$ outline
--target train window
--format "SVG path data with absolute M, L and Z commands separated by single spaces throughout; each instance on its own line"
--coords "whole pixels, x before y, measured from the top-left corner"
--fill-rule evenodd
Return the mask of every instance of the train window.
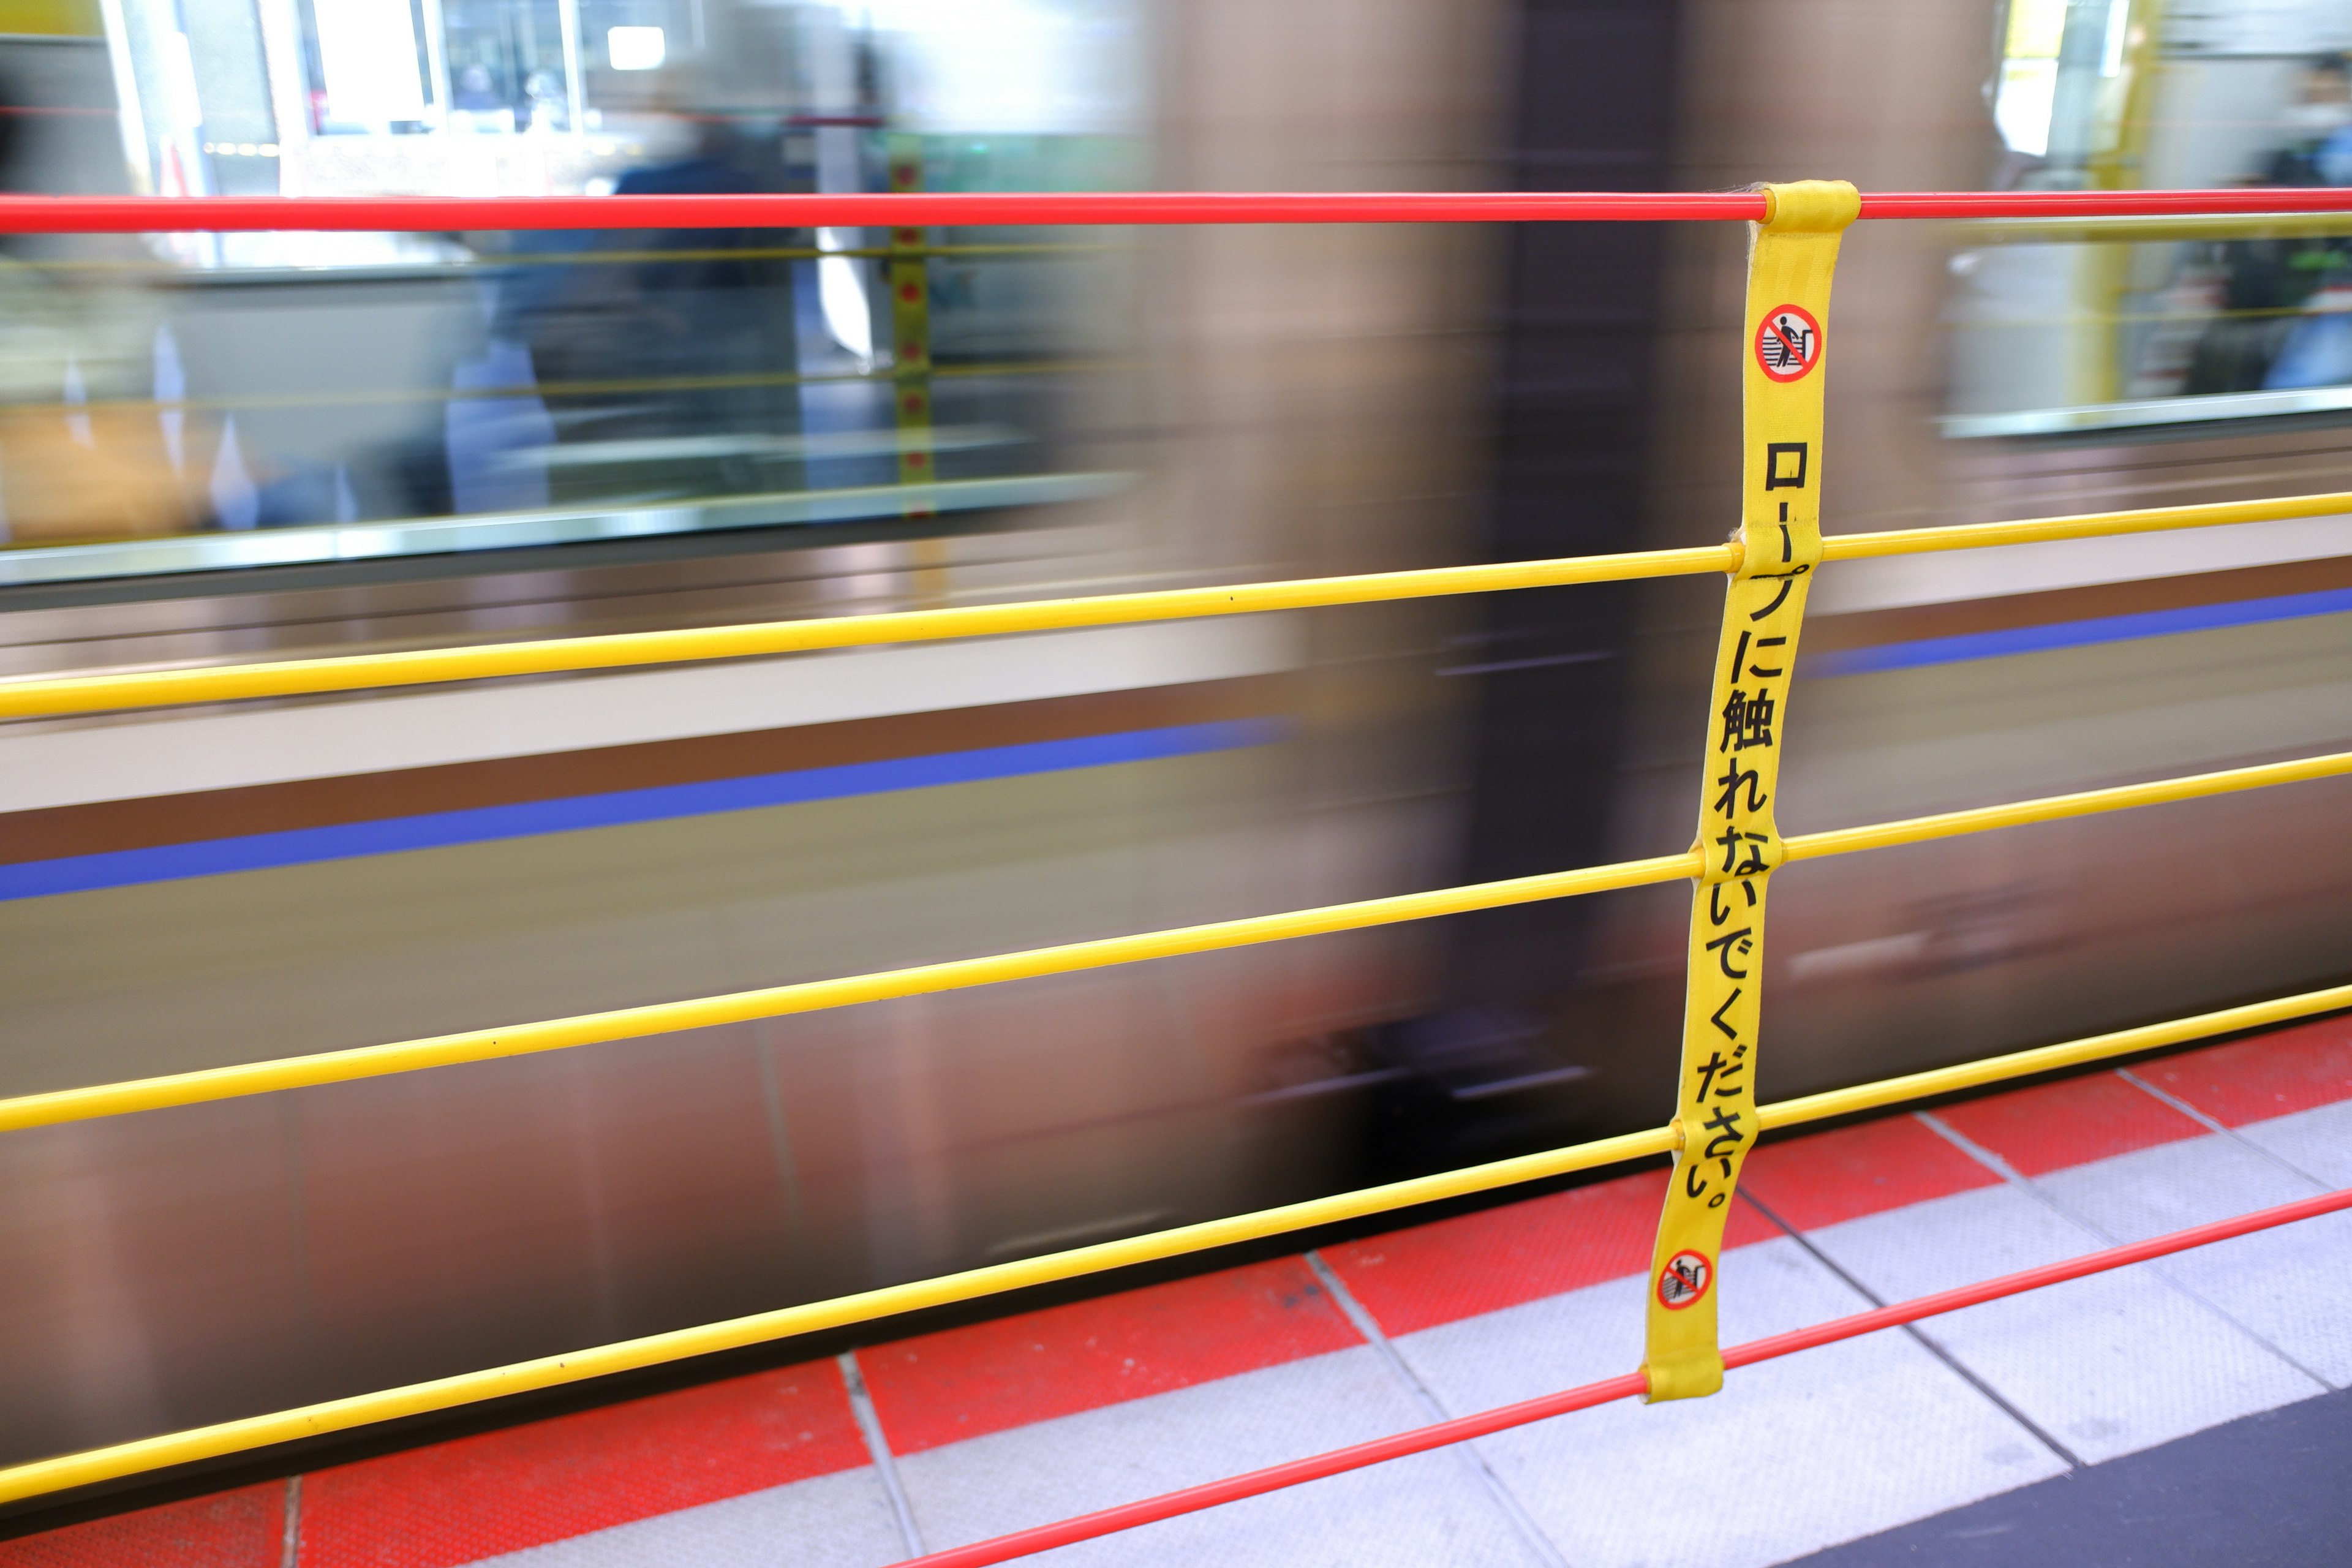
M 1103 452 L 1133 355 L 1129 250 L 1101 233 L 814 230 L 538 234 L 158 236 L 145 242 L 43 241 L 0 280 L 0 586 L 230 569 L 659 539 L 869 525 L 904 536 L 1112 494 L 1128 481 Z M 117 188 L 172 195 L 496 195 L 1129 187 L 1141 180 L 1138 0 L 213 0 L 110 4 L 89 109 L 119 177 L 60 179 L 47 145 L 10 154 L 15 188 Z
M 2247 226 L 2240 219 L 1978 225 L 1960 240 L 1951 260 L 1948 436 L 1969 437 L 2176 426 L 2352 408 L 2352 224 L 2332 216 Z M 1994 182 L 2003 187 L 2063 189 L 2352 184 L 2352 8 L 2336 0 L 2009 0 L 1997 30 L 1998 60 L 1987 98 L 2002 150 Z

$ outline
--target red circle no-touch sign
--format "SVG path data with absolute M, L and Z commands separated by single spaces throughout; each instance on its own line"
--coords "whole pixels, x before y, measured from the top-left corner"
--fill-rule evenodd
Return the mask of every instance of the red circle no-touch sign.
M 1656 1296 L 1661 1305 L 1671 1310 L 1684 1310 L 1704 1298 L 1712 1283 L 1712 1264 L 1704 1253 L 1687 1249 L 1679 1252 L 1670 1258 L 1656 1280 Z
M 1753 350 L 1763 374 L 1778 383 L 1794 382 L 1808 374 L 1821 360 L 1823 333 L 1818 321 L 1801 306 L 1784 304 L 1767 311 L 1758 328 Z

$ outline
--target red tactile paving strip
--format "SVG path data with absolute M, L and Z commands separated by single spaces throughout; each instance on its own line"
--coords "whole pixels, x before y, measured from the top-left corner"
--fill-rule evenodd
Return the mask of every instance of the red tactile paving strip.
M 1645 1271 L 1664 1201 L 1665 1173 L 1649 1172 L 1408 1229 L 1327 1250 L 1323 1256 L 1382 1329 L 1392 1334 L 1404 1334 Z M 1727 1247 L 1769 1239 L 1780 1232 L 1755 1214 L 1735 1207 L 1727 1228 Z
M 2210 1130 L 2111 1072 L 2102 1072 L 1949 1107 L 1935 1113 L 1958 1133 L 2000 1157 L 2027 1177 L 2158 1145 L 2210 1134 Z
M 303 1479 L 299 1568 L 443 1568 L 869 1463 L 837 1366 L 826 1361 L 630 1402 L 317 1472 Z
M 859 1352 L 859 1362 L 892 1452 L 907 1454 L 1359 1345 L 1362 1341 L 1301 1258 L 1285 1258 L 904 1341 Z
M 1790 1225 L 1801 1230 L 1821 1227 L 2000 1183 L 1998 1175 L 1910 1115 L 1899 1115 L 1825 1132 L 1764 1142 L 1750 1157 L 1742 1174 L 1741 1191 L 1752 1194 Z
M 2352 1099 L 2352 1016 L 2340 1016 L 2305 1024 L 2268 1035 L 2196 1050 L 2135 1068 L 2137 1076 L 2228 1126 L 2234 1127 Z
M 288 1484 L 278 1481 L 91 1521 L 0 1543 L 0 1568 L 278 1568 L 282 1562 Z

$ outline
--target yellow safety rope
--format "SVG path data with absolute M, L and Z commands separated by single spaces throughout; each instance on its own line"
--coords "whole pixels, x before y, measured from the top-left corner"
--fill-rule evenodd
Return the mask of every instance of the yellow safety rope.
M 1743 362 L 1742 563 L 1728 581 L 1706 736 L 1697 844 L 1702 868 L 1695 890 L 1686 969 L 1685 1013 L 1675 1131 L 1678 1152 L 1651 1259 L 1644 1370 L 1651 1401 L 1706 1395 L 1722 1386 L 1716 1289 L 1723 1234 L 1739 1171 L 1758 1132 L 1755 1089 L 1767 894 L 1772 870 L 1787 858 L 1773 816 L 1787 707 L 1810 580 L 1823 556 L 1820 527 L 1824 364 L 1832 279 L 1842 235 L 1859 213 L 1859 193 L 1844 183 L 1808 182 L 1768 187 L 1769 217 L 1752 226 Z
M 184 1105 L 1040 977 L 1679 879 L 1697 876 L 1702 862 L 1693 853 L 859 974 L 140 1079 L 0 1100 L 0 1131 Z M 1794 861 L 2352 773 L 2349 752 L 1798 836 L 1785 841 L 1786 859 Z
M 0 680 L 0 720 L 106 711 L 779 655 L 797 652 L 1176 620 L 1739 570 L 1744 546 L 1737 538 L 1727 544 L 1638 552 L 752 624 L 181 669 Z M 2352 491 L 1825 537 L 1821 559 L 1833 562 L 2352 513 Z

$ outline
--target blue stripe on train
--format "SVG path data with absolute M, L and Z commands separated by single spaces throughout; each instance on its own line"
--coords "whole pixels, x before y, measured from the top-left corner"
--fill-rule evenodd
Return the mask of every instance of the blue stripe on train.
M 1813 678 L 1831 678 L 1927 667 L 2204 630 L 2294 619 L 2352 611 L 2352 589 L 2337 589 L 1955 636 L 1827 653 L 1805 661 L 1801 672 Z
M 473 843 L 1193 755 L 1273 743 L 1287 730 L 1279 719 L 1256 717 L 476 808 L 33 861 L 0 867 L 0 901 Z

